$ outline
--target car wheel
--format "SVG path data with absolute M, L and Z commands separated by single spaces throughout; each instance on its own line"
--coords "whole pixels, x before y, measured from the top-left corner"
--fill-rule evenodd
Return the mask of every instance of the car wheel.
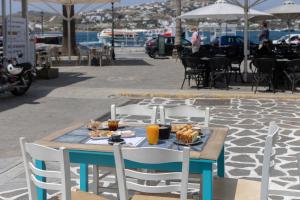
M 155 59 L 159 57 L 157 49 L 156 51 L 154 51 L 152 55 L 154 59 Z

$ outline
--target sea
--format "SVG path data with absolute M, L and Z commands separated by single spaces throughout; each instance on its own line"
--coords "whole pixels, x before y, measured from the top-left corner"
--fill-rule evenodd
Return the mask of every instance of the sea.
M 100 41 L 97 38 L 97 32 L 89 31 L 91 32 L 76 32 L 76 39 L 77 43 L 81 43 L 87 45 L 90 43 L 91 44 L 96 44 Z M 272 30 L 270 32 L 270 40 L 274 40 L 278 39 L 283 36 L 287 35 L 290 33 L 288 31 Z M 258 36 L 260 33 L 260 31 L 249 31 L 249 40 L 254 43 L 259 43 Z M 205 37 L 204 43 L 207 44 L 212 40 L 212 36 L 211 32 L 204 32 L 202 33 Z M 245 32 L 241 31 L 237 31 L 236 34 L 238 36 L 243 36 Z M 290 32 L 292 33 L 290 34 L 300 34 L 300 30 L 294 30 Z M 147 40 L 147 38 L 143 38 L 145 39 L 140 41 L 143 41 L 137 46 L 143 46 L 145 41 Z M 136 43 L 135 46 L 137 45 Z

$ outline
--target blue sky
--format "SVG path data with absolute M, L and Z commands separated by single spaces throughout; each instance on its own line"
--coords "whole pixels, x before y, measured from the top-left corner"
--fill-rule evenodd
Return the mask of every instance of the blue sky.
M 282 0 L 268 0 L 264 3 L 262 3 L 262 4 L 255 7 L 256 9 L 261 10 L 267 9 L 273 7 L 277 5 L 279 5 L 284 1 Z M 164 1 L 162 0 L 123 0 L 123 1 L 121 0 L 121 3 L 118 3 L 119 6 L 122 6 L 136 4 L 151 2 L 160 1 Z M 45 11 L 52 11 L 48 7 L 42 4 L 36 4 L 35 2 L 34 6 L 29 6 L 29 10 L 39 10 L 39 12 L 42 8 Z M 14 0 L 12 0 L 13 8 L 13 12 L 16 12 L 20 10 L 20 3 L 19 3 Z M 9 13 L 9 0 L 5 0 L 7 1 L 7 13 Z M 95 5 L 97 6 L 92 6 L 93 8 L 97 7 L 96 8 L 106 7 L 108 6 Z M 300 4 L 300 0 L 295 0 L 295 2 Z M 250 0 L 248 1 L 252 2 L 255 0 Z M 60 7 L 59 5 L 58 10 L 61 10 Z M 239 0 L 242 2 L 245 0 Z M 81 6 L 76 6 L 79 7 Z M 194 0 L 190 0 L 192 1 Z

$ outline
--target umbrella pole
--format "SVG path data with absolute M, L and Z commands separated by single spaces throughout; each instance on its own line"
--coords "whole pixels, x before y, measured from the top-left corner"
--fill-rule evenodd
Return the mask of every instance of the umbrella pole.
M 71 10 L 71 5 L 66 5 L 67 16 L 67 20 L 68 36 L 68 51 L 69 63 L 71 60 L 71 32 L 70 34 L 71 28 L 71 17 L 70 19 L 71 12 L 70 14 Z
M 244 10 L 245 19 L 244 28 L 244 77 L 243 77 L 245 82 L 247 82 L 248 68 L 248 0 L 245 1 Z

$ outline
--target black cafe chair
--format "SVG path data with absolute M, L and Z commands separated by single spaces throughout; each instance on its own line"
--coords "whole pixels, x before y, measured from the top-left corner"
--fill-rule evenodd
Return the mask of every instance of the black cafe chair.
M 205 72 L 205 67 L 201 61 L 200 58 L 196 57 L 186 56 L 187 57 L 183 56 L 185 57 L 181 57 L 181 59 L 184 69 L 184 78 L 181 87 L 182 90 L 186 80 L 188 80 L 188 84 L 190 87 L 191 80 L 195 80 L 196 85 L 199 89 L 200 82 L 204 80 L 203 79 Z
M 286 66 L 286 69 L 283 71 L 291 85 L 291 89 L 292 93 L 295 91 L 297 83 L 300 81 L 300 59 L 296 59 L 289 61 Z
M 227 57 L 223 56 L 215 56 L 209 60 L 210 73 L 209 80 L 209 87 L 212 88 L 212 86 L 216 87 L 216 80 L 220 78 L 223 78 L 226 87 L 228 90 L 229 84 L 229 80 L 228 73 L 230 66 L 230 61 Z
M 238 75 L 239 75 L 241 82 L 244 83 L 244 80 L 241 71 L 241 63 L 243 62 L 244 58 L 243 53 L 241 48 L 237 46 L 228 46 L 226 50 L 226 56 L 230 61 L 231 64 L 229 70 L 229 80 L 231 80 L 231 76 L 233 72 L 235 76 L 235 82 L 237 82 L 237 79 Z
M 275 93 L 274 80 L 274 72 L 276 65 L 276 60 L 273 58 L 254 58 L 252 62 L 250 64 L 250 68 L 252 72 L 253 76 L 252 85 L 252 92 L 255 84 L 255 89 L 254 93 L 256 93 L 258 87 L 261 82 L 265 81 L 267 82 L 269 86 L 269 90 L 271 90 L 272 87 L 273 93 Z M 253 66 L 254 64 L 255 68 Z

